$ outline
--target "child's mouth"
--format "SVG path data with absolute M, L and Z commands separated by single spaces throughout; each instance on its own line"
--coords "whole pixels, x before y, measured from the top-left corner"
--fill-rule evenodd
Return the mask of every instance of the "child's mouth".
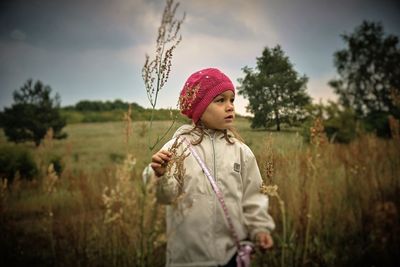
M 234 115 L 230 115 L 224 118 L 226 120 L 233 120 L 234 117 L 232 116 Z

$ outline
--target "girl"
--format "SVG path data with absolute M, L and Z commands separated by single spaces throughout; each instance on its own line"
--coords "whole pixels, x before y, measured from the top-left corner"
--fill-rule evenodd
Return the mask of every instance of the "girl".
M 268 212 L 268 198 L 259 192 L 262 181 L 255 157 L 249 147 L 244 144 L 232 128 L 235 117 L 234 107 L 235 89 L 230 79 L 218 69 L 208 68 L 194 73 L 189 77 L 181 92 L 180 101 L 180 112 L 192 120 L 193 125 L 184 125 L 177 130 L 173 138 L 158 152 L 153 155 L 151 165 L 156 177 L 157 201 L 167 205 L 167 266 L 236 266 L 236 256 L 238 252 L 237 239 L 242 244 L 249 240 L 256 242 L 259 247 L 264 250 L 272 247 L 273 243 L 270 232 L 274 227 L 274 223 Z M 180 152 L 183 166 L 174 165 L 175 171 L 168 168 L 168 164 Z M 224 207 L 220 204 L 221 200 L 214 188 L 210 179 L 214 181 L 223 196 Z M 200 165 L 202 161 L 210 174 Z M 182 179 L 177 179 L 180 173 Z

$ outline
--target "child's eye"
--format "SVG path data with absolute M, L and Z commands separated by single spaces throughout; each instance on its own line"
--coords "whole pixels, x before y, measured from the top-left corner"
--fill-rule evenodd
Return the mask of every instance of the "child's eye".
M 233 97 L 231 100 L 230 98 L 231 103 L 234 103 L 235 99 Z
M 214 101 L 216 102 L 224 102 L 224 98 L 219 98 Z

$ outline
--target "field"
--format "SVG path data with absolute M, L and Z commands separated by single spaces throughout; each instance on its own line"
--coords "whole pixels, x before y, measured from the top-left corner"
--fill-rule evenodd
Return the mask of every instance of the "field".
M 143 182 L 142 171 L 149 162 L 151 155 L 147 145 L 171 125 L 168 121 L 154 122 L 152 133 L 145 122 L 134 122 L 128 127 L 124 122 L 72 124 L 65 127 L 69 137 L 64 140 L 53 140 L 50 135 L 38 149 L 32 144 L 17 145 L 27 147 L 32 151 L 39 168 L 38 178 L 28 181 L 16 177 L 12 183 L 6 183 L 3 178 L 0 199 L 0 229 L 2 233 L 0 244 L 0 266 L 164 266 L 165 257 L 164 208 L 155 202 L 153 181 Z M 252 130 L 245 118 L 237 121 L 238 131 L 256 155 L 270 198 L 270 212 L 276 221 L 277 227 L 273 234 L 275 245 L 273 250 L 265 254 L 257 252 L 253 266 L 400 266 L 400 260 L 397 254 L 400 249 L 399 207 L 400 171 L 400 138 L 398 134 L 392 140 L 383 140 L 367 134 L 348 145 L 330 144 L 316 124 L 312 132 L 313 144 L 306 144 L 296 130 L 285 130 L 281 132 Z M 59 155 L 63 172 L 57 173 L 46 164 L 52 155 Z M 0 135 L 0 145 L 7 144 L 4 135 Z M 175 124 L 167 139 L 179 125 Z M 155 146 L 154 151 L 160 147 L 161 143 Z

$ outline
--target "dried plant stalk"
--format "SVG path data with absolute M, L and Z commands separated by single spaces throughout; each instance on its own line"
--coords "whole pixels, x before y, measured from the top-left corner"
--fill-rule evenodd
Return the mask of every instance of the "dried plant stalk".
M 312 127 L 310 127 L 311 143 L 317 147 L 327 143 L 327 138 L 325 133 L 322 119 L 319 117 L 317 117 L 314 121 L 314 123 Z
M 132 154 L 127 154 L 127 155 L 123 163 L 117 167 L 116 174 L 116 184 L 114 188 L 105 187 L 102 196 L 103 203 L 105 206 L 105 218 L 104 220 L 105 224 L 116 223 L 120 225 L 124 224 L 124 219 L 127 220 L 123 216 L 130 211 L 135 209 L 136 204 L 135 197 L 135 189 L 132 185 L 131 176 L 133 170 L 136 164 L 136 160 Z
M 152 107 L 148 137 L 149 139 L 149 150 L 152 151 L 157 145 L 167 134 L 171 129 L 176 119 L 174 119 L 170 127 L 166 130 L 164 134 L 158 137 L 154 144 L 151 144 L 151 132 L 154 114 L 157 103 L 158 95 L 160 91 L 165 85 L 169 77 L 172 65 L 172 59 L 174 51 L 182 39 L 182 37 L 179 33 L 182 24 L 185 18 L 185 12 L 180 20 L 174 17 L 179 6 L 179 2 L 174 4 L 174 0 L 167 0 L 162 17 L 161 24 L 158 29 L 158 35 L 156 45 L 155 57 L 152 60 L 146 53 L 146 57 L 144 65 L 142 69 L 142 77 L 144 81 L 148 99 Z
M 54 165 L 52 164 L 51 163 L 48 167 L 47 174 L 44 180 L 44 190 L 47 194 L 51 194 L 54 192 L 56 192 L 56 185 L 59 179 L 57 174 L 55 170 L 54 169 Z
M 128 149 L 129 144 L 129 140 L 132 135 L 132 118 L 131 120 L 132 110 L 131 105 L 129 105 L 128 110 L 128 111 L 124 113 L 123 118 L 123 119 L 125 126 L 124 133 L 126 146 Z
M 147 53 L 145 63 L 142 69 L 142 77 L 144 81 L 148 98 L 153 108 L 155 108 L 159 91 L 163 88 L 167 81 L 171 70 L 173 53 L 179 43 L 182 39 L 182 35 L 178 34 L 185 17 L 185 13 L 180 20 L 175 19 L 175 14 L 179 5 L 179 3 L 174 4 L 174 0 L 167 0 L 166 6 L 164 10 L 160 26 L 158 30 L 158 34 L 156 46 L 155 58 L 151 60 Z
M 288 244 L 287 231 L 287 223 L 285 203 L 281 197 L 278 192 L 279 187 L 274 183 L 273 179 L 275 175 L 275 171 L 274 152 L 272 148 L 272 137 L 273 136 L 269 135 L 265 142 L 266 144 L 265 149 L 268 156 L 264 163 L 263 168 L 263 182 L 260 189 L 260 192 L 265 195 L 271 197 L 275 197 L 278 201 L 281 215 L 282 223 L 282 236 L 281 243 L 282 241 L 281 252 L 281 267 L 285 266 L 286 252 Z

